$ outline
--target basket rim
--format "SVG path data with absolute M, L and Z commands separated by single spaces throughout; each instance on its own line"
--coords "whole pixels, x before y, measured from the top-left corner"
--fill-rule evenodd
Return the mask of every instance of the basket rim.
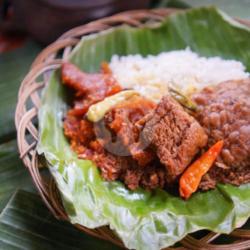
M 55 41 L 40 52 L 32 64 L 29 72 L 23 80 L 19 89 L 15 117 L 15 123 L 17 131 L 17 139 L 20 156 L 24 164 L 28 169 L 37 188 L 42 198 L 47 206 L 57 219 L 68 220 L 68 217 L 61 203 L 57 188 L 53 179 L 49 184 L 41 177 L 38 165 L 38 156 L 36 150 L 36 143 L 38 139 L 38 132 L 35 126 L 32 122 L 32 119 L 37 116 L 40 104 L 40 99 L 38 93 L 39 89 L 43 89 L 48 79 L 47 71 L 57 69 L 67 57 L 71 50 L 79 41 L 79 37 L 87 35 L 91 33 L 96 33 L 117 26 L 117 23 L 126 24 L 130 26 L 140 27 L 142 21 L 146 18 L 156 21 L 160 21 L 173 13 L 184 10 L 170 8 L 162 8 L 164 9 L 142 10 L 135 10 L 122 12 L 109 17 L 106 17 L 74 28 L 66 32 Z M 195 239 L 189 235 L 181 241 L 183 246 L 177 249 L 232 249 L 239 250 L 250 245 L 250 230 L 236 229 L 232 235 L 240 238 L 240 241 L 229 245 L 223 245 L 217 246 L 210 243 L 214 238 L 218 237 L 218 234 L 212 233 L 200 240 Z M 85 232 L 99 238 L 108 240 L 121 247 L 125 247 L 118 237 L 111 232 L 107 227 L 103 227 L 92 230 L 80 225 L 75 225 L 76 227 Z M 250 26 L 250 20 L 236 18 L 235 20 L 244 25 Z M 29 98 L 32 99 L 33 107 L 29 109 L 24 106 Z M 61 60 L 56 58 L 57 52 L 63 49 L 63 56 Z M 44 76 L 43 82 L 36 82 L 36 78 L 40 75 Z M 28 143 L 26 139 L 28 133 L 33 139 L 33 143 Z

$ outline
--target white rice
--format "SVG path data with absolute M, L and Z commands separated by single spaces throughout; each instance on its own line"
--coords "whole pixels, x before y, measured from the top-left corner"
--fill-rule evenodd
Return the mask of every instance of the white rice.
M 201 57 L 188 48 L 184 50 L 165 52 L 155 56 L 151 55 L 144 57 L 140 55 L 119 56 L 115 55 L 111 58 L 110 67 L 119 83 L 125 88 L 133 88 L 143 95 L 153 100 L 158 101 L 162 96 L 166 94 L 168 90 L 168 86 L 174 87 L 186 95 L 210 85 L 215 85 L 222 81 L 240 79 L 249 77 L 249 73 L 245 72 L 245 67 L 241 62 L 234 60 L 224 60 L 219 57 L 213 57 L 209 58 Z

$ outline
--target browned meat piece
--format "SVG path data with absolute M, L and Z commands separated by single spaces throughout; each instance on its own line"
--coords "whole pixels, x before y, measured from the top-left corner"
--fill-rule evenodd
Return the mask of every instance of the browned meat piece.
M 122 179 L 126 185 L 129 189 L 134 190 L 138 188 L 139 186 L 144 188 L 148 190 L 152 190 L 158 188 L 163 188 L 165 184 L 165 171 L 164 167 L 159 164 L 155 163 L 145 168 L 136 167 L 134 168 L 129 168 L 122 177 Z
M 142 167 L 145 166 L 154 160 L 156 157 L 155 153 L 149 148 L 147 146 L 149 145 L 144 145 L 144 143 L 140 141 L 138 142 L 136 142 L 129 146 L 129 149 L 131 154 L 133 158 L 138 164 L 138 165 Z
M 166 172 L 163 166 L 159 164 L 155 164 L 157 165 L 154 165 L 147 167 L 143 173 L 140 183 L 141 186 L 147 190 L 152 190 L 158 188 L 164 188 L 166 181 Z
M 144 168 L 139 167 L 135 160 L 132 159 L 131 156 L 127 157 L 121 156 L 123 157 L 113 155 L 107 152 L 102 153 L 94 154 L 94 156 L 90 159 L 100 168 L 102 177 L 106 180 L 109 181 L 119 180 L 123 182 L 130 190 L 134 190 L 140 187 L 142 187 L 148 190 L 152 190 L 158 188 L 163 188 L 165 184 L 165 170 L 163 166 L 156 162 L 151 164 Z M 82 157 L 85 159 L 87 157 Z
M 207 176 L 203 178 L 200 188 L 205 189 L 213 188 L 217 182 L 228 183 L 238 185 L 245 183 L 250 182 L 250 79 L 245 80 L 231 81 L 224 82 L 213 88 L 206 88 L 199 93 L 194 95 L 193 100 L 199 105 L 196 117 L 203 127 L 208 135 L 208 146 L 212 145 L 217 141 L 223 139 L 224 141 L 224 147 L 214 167 L 209 171 Z M 211 180 L 208 186 L 206 177 Z
M 90 74 L 83 72 L 74 65 L 69 63 L 64 63 L 61 68 L 62 82 L 69 87 L 74 90 L 77 98 L 74 102 L 74 109 L 70 110 L 70 114 L 75 115 L 81 115 L 85 114 L 88 109 L 90 105 L 102 100 L 107 96 L 113 95 L 118 92 L 122 89 L 112 76 L 112 75 L 108 73 L 104 73 Z
M 90 160 L 93 160 L 98 167 L 99 169 L 100 167 L 102 177 L 106 180 L 111 181 L 117 180 L 121 178 L 122 173 L 126 172 L 127 168 L 128 168 L 131 161 L 132 160 L 128 157 L 121 157 L 113 155 L 107 152 L 105 152 L 101 154 L 95 154 L 95 156 Z
M 90 142 L 92 140 L 96 137 L 95 136 L 92 123 L 86 120 L 80 119 L 78 117 L 67 115 L 64 121 L 64 131 L 65 135 L 69 138 L 71 145 L 72 149 L 78 153 L 83 153 L 81 152 L 85 150 L 85 146 L 87 146 Z
M 136 122 L 143 118 L 147 114 L 154 109 L 156 105 L 152 101 L 148 100 L 140 96 L 136 96 L 132 98 L 119 104 L 109 112 L 105 116 L 105 123 L 110 130 L 115 133 L 116 139 L 116 144 L 114 145 L 117 149 L 119 147 L 124 150 L 124 155 L 131 155 L 137 162 L 141 166 L 145 166 L 155 158 L 155 156 L 152 151 L 147 150 L 142 143 L 140 136 L 140 129 L 136 126 Z
M 203 129 L 195 119 L 185 112 L 183 108 L 170 96 L 165 96 L 158 105 L 152 117 L 147 121 L 143 130 L 143 134 L 146 140 L 149 140 L 151 146 L 155 151 L 161 162 L 166 167 L 167 173 L 167 182 L 171 183 L 175 181 L 177 177 L 181 174 L 201 148 L 205 146 L 207 142 L 207 136 Z
M 64 84 L 78 92 L 78 96 L 83 96 L 87 94 L 95 96 L 97 99 L 101 100 L 105 97 L 116 93 L 121 91 L 121 87 L 114 79 L 111 74 L 97 73 L 96 74 L 90 73 L 86 73 L 77 68 L 75 65 L 68 63 L 64 63 L 62 66 L 62 80 Z
M 150 190 L 164 187 L 165 183 L 165 171 L 163 166 L 158 162 L 154 153 L 142 144 L 140 136 L 142 118 L 155 108 L 156 105 L 151 101 L 139 96 L 133 98 L 118 105 L 106 115 L 104 119 L 99 122 L 94 124 L 88 121 L 84 115 L 88 109 L 90 105 L 100 100 L 121 90 L 120 86 L 115 82 L 110 74 L 110 71 L 107 65 L 103 65 L 103 74 L 87 74 L 82 72 L 73 65 L 65 63 L 62 67 L 62 82 L 74 91 L 74 103 L 73 107 L 67 114 L 64 121 L 64 133 L 69 140 L 72 148 L 78 155 L 82 159 L 88 159 L 94 162 L 100 170 L 102 176 L 105 180 L 110 181 L 118 180 L 123 181 L 128 188 L 134 190 L 140 186 Z
M 100 151 L 93 151 L 90 153 L 89 149 L 85 148 L 85 151 L 81 154 L 78 155 L 79 158 L 92 160 L 97 166 L 101 170 L 101 174 L 104 179 L 108 181 L 121 180 L 129 189 L 134 190 L 140 187 L 142 187 L 148 190 L 152 190 L 158 188 L 163 188 L 165 184 L 165 171 L 163 167 L 158 163 L 153 164 L 149 165 L 144 168 L 139 167 L 137 161 L 133 160 L 131 156 L 116 156 L 104 150 L 103 148 L 100 150 L 100 145 L 96 140 L 91 143 L 92 149 L 96 149 Z
M 122 178 L 124 182 L 125 185 L 131 190 L 136 190 L 140 185 L 140 181 L 142 177 L 143 173 L 143 170 L 139 168 L 131 168 L 133 169 L 128 169 L 124 174 Z

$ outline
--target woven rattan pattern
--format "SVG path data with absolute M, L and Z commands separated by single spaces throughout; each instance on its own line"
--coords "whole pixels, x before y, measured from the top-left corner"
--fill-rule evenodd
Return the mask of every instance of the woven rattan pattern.
M 66 60 L 70 52 L 79 41 L 81 37 L 85 35 L 102 31 L 118 25 L 125 24 L 135 27 L 140 27 L 149 21 L 158 22 L 167 16 L 177 11 L 176 9 L 157 9 L 151 10 L 132 11 L 126 12 L 92 22 L 88 24 L 77 27 L 65 33 L 56 41 L 42 51 L 37 57 L 33 63 L 29 72 L 23 81 L 20 87 L 18 97 L 18 101 L 16 109 L 15 122 L 17 130 L 18 147 L 21 159 L 29 171 L 36 186 L 42 198 L 50 210 L 57 219 L 64 220 L 69 220 L 65 212 L 60 199 L 56 185 L 52 178 L 43 175 L 40 167 L 41 163 L 38 159 L 38 155 L 36 151 L 36 146 L 38 138 L 38 131 L 35 122 L 40 104 L 40 93 L 48 81 L 49 76 L 52 71 L 60 67 L 61 63 Z M 229 235 L 234 239 L 234 243 L 221 245 L 213 243 L 215 239 L 220 235 L 211 232 L 202 238 L 197 239 L 189 235 L 181 241 L 182 247 L 174 248 L 179 250 L 183 249 L 194 249 L 233 250 L 250 249 L 250 230 L 242 229 L 237 229 Z M 80 225 L 74 225 L 79 229 L 93 236 L 110 241 L 119 246 L 124 247 L 120 239 L 106 226 L 95 229 L 89 229 Z M 242 20 L 238 21 L 250 27 L 250 22 Z

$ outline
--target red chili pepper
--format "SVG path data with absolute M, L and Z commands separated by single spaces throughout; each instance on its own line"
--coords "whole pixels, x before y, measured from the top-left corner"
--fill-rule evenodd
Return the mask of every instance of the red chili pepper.
M 198 159 L 187 168 L 181 177 L 179 183 L 179 190 L 181 197 L 187 199 L 197 190 L 203 175 L 205 175 L 212 166 L 217 157 L 220 153 L 224 143 L 222 140 L 221 140 L 216 143 L 206 152 Z

